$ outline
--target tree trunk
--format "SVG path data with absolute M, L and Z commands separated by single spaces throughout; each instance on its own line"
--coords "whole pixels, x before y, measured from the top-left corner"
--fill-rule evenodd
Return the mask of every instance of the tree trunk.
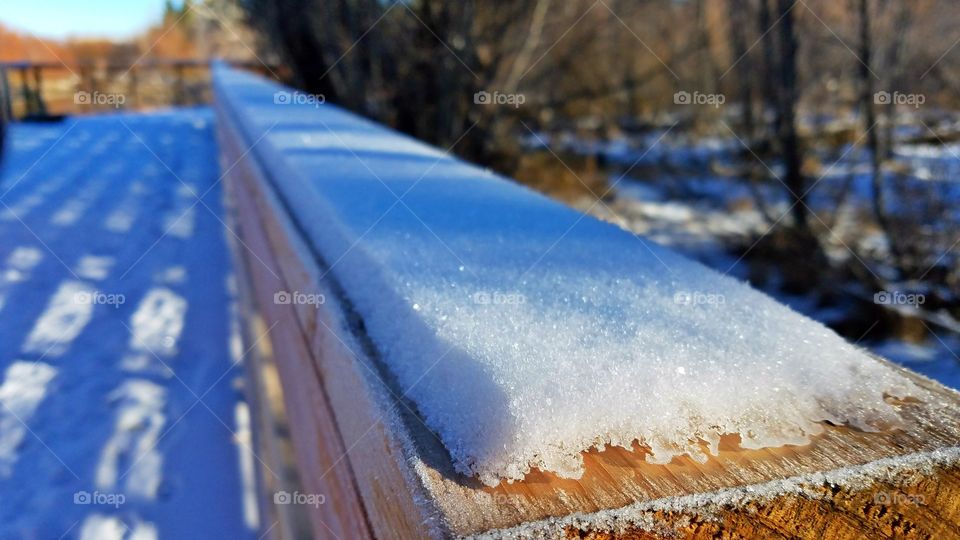
M 738 62 L 737 67 L 739 98 L 742 107 L 741 118 L 743 131 L 746 135 L 746 139 L 752 147 L 755 134 L 755 122 L 753 114 L 753 92 L 751 72 L 753 68 L 746 41 L 746 36 L 743 30 L 746 26 L 748 17 L 744 4 L 735 0 L 728 0 L 729 27 L 728 29 L 731 46 L 733 61 Z
M 859 14 L 860 53 L 861 105 L 866 133 L 867 147 L 870 155 L 872 194 L 872 210 L 876 221 L 887 239 L 891 257 L 898 272 L 902 265 L 902 257 L 887 214 L 884 189 L 883 160 L 884 151 L 881 146 L 878 130 L 876 126 L 875 97 L 873 80 L 874 76 L 871 67 L 873 48 L 870 18 L 869 0 L 859 0 L 858 7 Z
M 763 53 L 763 62 L 761 75 L 763 100 L 761 111 L 761 125 L 764 131 L 763 136 L 767 138 L 766 120 L 768 111 L 777 104 L 777 90 L 774 84 L 775 76 L 775 62 L 776 44 L 771 36 L 767 39 L 767 43 L 760 47 Z M 770 32 L 772 23 L 768 0 L 759 0 L 758 19 L 758 35 L 765 36 Z
M 806 181 L 802 174 L 802 155 L 796 128 L 796 109 L 798 98 L 796 57 L 797 58 L 798 44 L 795 32 L 792 8 L 794 4 L 791 0 L 778 0 L 778 10 L 780 14 L 779 34 L 780 58 L 777 81 L 779 85 L 778 94 L 777 128 L 780 150 L 785 170 L 784 180 L 792 205 L 791 211 L 796 229 L 804 235 L 809 233 L 808 207 L 806 203 Z

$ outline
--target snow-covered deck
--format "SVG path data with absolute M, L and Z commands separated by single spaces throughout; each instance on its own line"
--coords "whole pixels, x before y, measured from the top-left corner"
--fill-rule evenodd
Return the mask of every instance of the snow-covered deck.
M 0 483 L 0 538 L 246 538 L 257 528 L 252 486 L 241 472 L 241 460 L 250 460 L 245 408 L 236 385 L 242 351 L 232 322 L 233 287 L 223 218 L 212 114 L 206 109 L 143 114 L 115 115 L 13 127 L 0 186 Z

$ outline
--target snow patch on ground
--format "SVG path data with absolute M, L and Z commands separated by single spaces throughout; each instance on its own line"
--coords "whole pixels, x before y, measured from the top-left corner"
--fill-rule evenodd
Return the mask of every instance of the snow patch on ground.
M 73 272 L 79 277 L 97 281 L 105 279 L 109 274 L 114 262 L 114 258 L 107 256 L 92 256 L 88 255 L 82 257 Z
M 74 281 L 65 281 L 59 288 L 50 301 L 31 331 L 22 350 L 27 353 L 39 353 L 44 356 L 56 357 L 61 355 L 68 349 L 70 344 L 83 330 L 90 321 L 93 311 L 92 299 L 96 291 L 90 286 L 82 282 Z
M 182 332 L 187 305 L 184 299 L 169 289 L 157 288 L 149 291 L 136 309 L 131 319 L 129 348 L 131 352 L 124 358 L 122 364 L 125 369 L 133 372 L 146 371 L 169 375 L 172 368 L 162 360 L 175 355 L 177 342 Z
M 15 361 L 6 370 L 3 382 L 0 386 L 0 478 L 10 475 L 11 469 L 18 457 L 17 450 L 27 432 L 29 419 L 46 396 L 48 384 L 56 376 L 57 370 L 50 365 L 38 362 Z
M 156 448 L 157 441 L 166 423 L 166 418 L 163 411 L 167 398 L 165 388 L 147 380 L 129 379 L 109 397 L 110 401 L 115 403 L 117 410 L 114 431 L 104 446 L 96 473 L 96 484 L 98 489 L 111 492 L 117 488 L 119 480 L 124 480 L 124 494 L 149 499 L 155 498 L 161 479 L 162 456 Z
M 8 293 L 18 284 L 29 279 L 31 271 L 43 259 L 43 254 L 37 248 L 17 247 L 9 256 L 4 267 L 0 273 L 0 310 L 3 309 Z

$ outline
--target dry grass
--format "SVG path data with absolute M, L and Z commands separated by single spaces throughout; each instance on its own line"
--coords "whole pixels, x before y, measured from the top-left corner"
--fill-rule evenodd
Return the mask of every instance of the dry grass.
M 547 151 L 527 152 L 521 157 L 519 165 L 513 176 L 521 183 L 554 198 L 568 203 L 572 203 L 585 198 L 592 199 L 603 198 L 608 188 L 607 177 L 593 156 L 557 155 Z

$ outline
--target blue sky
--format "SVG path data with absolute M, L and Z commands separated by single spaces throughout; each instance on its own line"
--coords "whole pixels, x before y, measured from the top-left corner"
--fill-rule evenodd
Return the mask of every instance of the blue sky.
M 121 38 L 132 36 L 159 20 L 163 12 L 164 0 L 4 0 L 0 9 L 0 24 L 15 29 L 26 30 L 40 37 L 60 39 L 68 37 L 98 37 Z M 182 0 L 174 0 L 173 5 L 182 6 Z

